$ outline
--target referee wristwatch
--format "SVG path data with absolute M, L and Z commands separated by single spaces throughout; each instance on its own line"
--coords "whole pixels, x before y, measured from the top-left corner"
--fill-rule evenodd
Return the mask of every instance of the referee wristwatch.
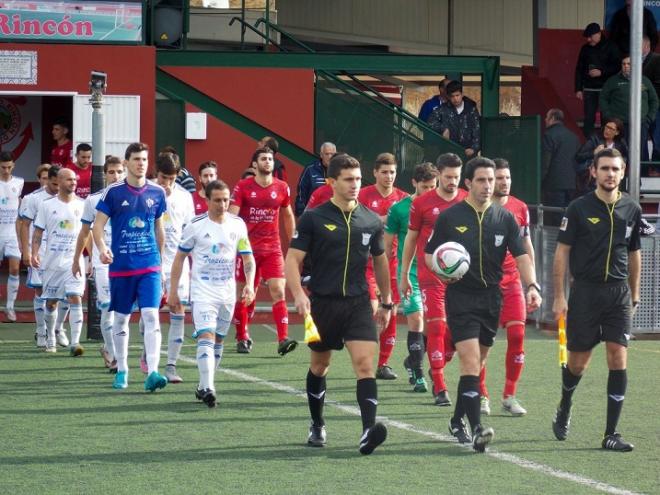
M 394 307 L 394 303 L 384 303 L 382 302 L 379 304 L 380 308 L 391 311 Z
M 532 283 L 528 285 L 526 291 L 528 292 L 531 288 L 535 288 L 538 293 L 541 294 L 541 288 L 539 284 L 535 283 Z

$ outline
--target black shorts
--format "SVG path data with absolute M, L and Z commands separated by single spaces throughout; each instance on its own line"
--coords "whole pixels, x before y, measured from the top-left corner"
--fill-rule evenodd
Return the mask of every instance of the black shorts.
M 321 342 L 308 344 L 311 349 L 318 352 L 324 352 L 330 350 L 342 350 L 346 341 L 371 341 L 378 342 L 378 333 L 373 316 L 371 303 L 368 296 L 365 292 L 364 296 L 354 297 L 327 297 L 311 296 L 311 313 L 321 338 Z
M 489 347 L 493 345 L 497 332 L 502 298 L 499 286 L 495 286 L 484 289 L 474 290 L 467 290 L 448 285 L 446 291 L 445 306 L 449 330 L 454 344 L 466 340 L 477 338 L 480 344 Z
M 568 351 L 582 352 L 589 351 L 602 341 L 617 343 L 627 347 L 632 328 L 632 308 L 630 291 L 627 280 L 615 283 L 605 284 L 597 284 L 581 282 L 576 282 L 572 285 L 568 302 L 567 323 L 567 347 Z

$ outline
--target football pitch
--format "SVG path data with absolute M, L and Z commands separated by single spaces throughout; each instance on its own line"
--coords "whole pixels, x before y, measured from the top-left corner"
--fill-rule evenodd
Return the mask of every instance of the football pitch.
M 103 367 L 96 342 L 82 342 L 88 351 L 82 358 L 73 358 L 63 349 L 51 356 L 37 350 L 32 340 L 33 324 L 0 324 L 0 492 L 10 494 L 111 493 L 324 494 L 344 493 L 367 494 L 485 493 L 506 494 L 660 493 L 660 393 L 660 341 L 633 341 L 629 353 L 629 385 L 619 430 L 635 447 L 634 453 L 614 453 L 599 449 L 605 420 L 607 374 L 602 346 L 595 352 L 592 365 L 575 394 L 571 431 L 566 442 L 555 441 L 550 426 L 561 388 L 555 340 L 528 327 L 526 366 L 517 395 L 529 412 L 522 418 L 510 418 L 500 411 L 499 398 L 503 383 L 504 340 L 496 343 L 491 356 L 488 379 L 493 414 L 483 421 L 496 429 L 495 441 L 487 454 L 477 454 L 457 444 L 446 431 L 451 409 L 434 407 L 431 394 L 413 394 L 402 366 L 405 350 L 405 329 L 401 325 L 392 365 L 400 379 L 379 384 L 379 415 L 389 428 L 388 441 L 370 456 L 361 456 L 357 449 L 361 426 L 355 396 L 355 382 L 346 351 L 335 354 L 330 371 L 325 412 L 329 443 L 324 449 L 305 446 L 309 422 L 304 388 L 309 353 L 304 345 L 285 357 L 278 357 L 272 326 L 253 325 L 254 351 L 249 355 L 236 354 L 233 339 L 228 339 L 221 370 L 216 377 L 219 406 L 211 410 L 193 398 L 197 382 L 194 342 L 188 337 L 178 367 L 184 381 L 150 395 L 144 392 L 138 364 L 139 338 L 132 338 L 128 390 L 118 392 L 110 387 L 112 378 Z M 458 371 L 456 360 L 446 367 L 450 396 L 455 397 Z M 291 326 L 292 337 L 302 339 L 302 326 Z

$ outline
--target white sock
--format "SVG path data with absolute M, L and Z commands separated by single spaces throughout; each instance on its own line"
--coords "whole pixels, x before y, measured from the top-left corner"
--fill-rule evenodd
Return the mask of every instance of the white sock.
M 113 324 L 112 337 L 114 345 L 118 371 L 128 371 L 128 366 L 127 359 L 128 355 L 129 333 L 129 326 L 130 314 L 123 314 L 116 312 Z
M 185 314 L 178 314 L 170 313 L 170 323 L 168 337 L 168 351 L 167 364 L 175 365 L 179 357 L 184 339 L 184 322 Z
M 160 325 L 158 315 L 158 308 L 141 308 L 141 316 L 144 323 L 144 345 L 148 370 L 148 374 L 158 370 L 160 355 L 160 350 L 162 337 L 160 329 Z
M 36 325 L 36 331 L 38 335 L 42 336 L 46 336 L 46 328 L 44 316 L 44 312 L 45 300 L 39 296 L 34 296 L 33 301 L 34 310 Z
M 61 301 L 58 305 L 57 320 L 56 318 L 55 328 L 56 332 L 64 332 L 64 323 L 69 313 L 70 306 L 68 301 Z
M 101 309 L 101 320 L 100 324 L 101 326 L 102 336 L 104 340 L 104 348 L 108 352 L 110 360 L 114 359 L 114 343 L 112 337 L 112 333 L 114 318 L 114 312 L 108 311 L 107 307 Z
M 222 360 L 224 344 L 221 341 L 220 343 L 216 342 L 214 346 L 215 368 L 216 370 L 220 368 L 221 360 Z
M 46 304 L 44 304 L 44 317 L 47 339 L 47 347 L 55 347 L 55 331 L 57 308 L 50 310 Z
M 7 286 L 7 300 L 6 309 L 14 309 L 15 303 L 17 297 L 19 286 L 19 275 L 8 275 Z
M 83 323 L 83 310 L 81 304 L 70 304 L 70 315 L 69 319 L 71 331 L 71 346 L 75 346 L 79 344 Z
M 213 354 L 212 353 L 214 345 L 213 340 L 201 338 L 197 343 L 197 353 L 196 351 L 197 362 L 200 378 L 200 390 L 209 389 L 214 390 L 214 361 L 212 358 Z

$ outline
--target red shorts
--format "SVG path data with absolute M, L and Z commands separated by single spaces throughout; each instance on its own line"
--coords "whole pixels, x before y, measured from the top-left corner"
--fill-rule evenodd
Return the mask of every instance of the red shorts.
M 373 267 L 371 263 L 369 263 L 366 270 L 366 278 L 368 286 L 369 296 L 370 300 L 378 300 L 377 289 L 377 285 L 374 272 L 373 271 Z M 392 276 L 392 273 L 390 273 L 391 277 L 390 279 L 391 289 L 391 296 L 393 304 L 399 304 L 401 301 L 400 294 L 398 288 L 398 284 L 396 276 Z
M 438 319 L 436 318 L 446 319 L 445 304 L 445 294 L 446 286 L 439 281 L 434 284 L 420 284 L 420 290 L 422 298 L 424 317 L 425 320 Z
M 526 303 L 519 274 L 516 270 L 514 273 L 505 273 L 500 284 L 502 296 L 502 305 L 500 313 L 500 325 L 503 326 L 508 322 L 517 321 L 526 322 Z
M 255 259 L 256 267 L 255 282 L 255 286 L 258 286 L 260 279 L 267 280 L 274 278 L 285 278 L 284 271 L 284 261 L 282 253 L 272 252 L 274 253 L 263 253 L 259 254 L 255 253 L 253 255 Z M 237 256 L 236 271 L 236 278 L 237 282 L 245 283 L 245 278 L 243 269 L 242 258 Z

